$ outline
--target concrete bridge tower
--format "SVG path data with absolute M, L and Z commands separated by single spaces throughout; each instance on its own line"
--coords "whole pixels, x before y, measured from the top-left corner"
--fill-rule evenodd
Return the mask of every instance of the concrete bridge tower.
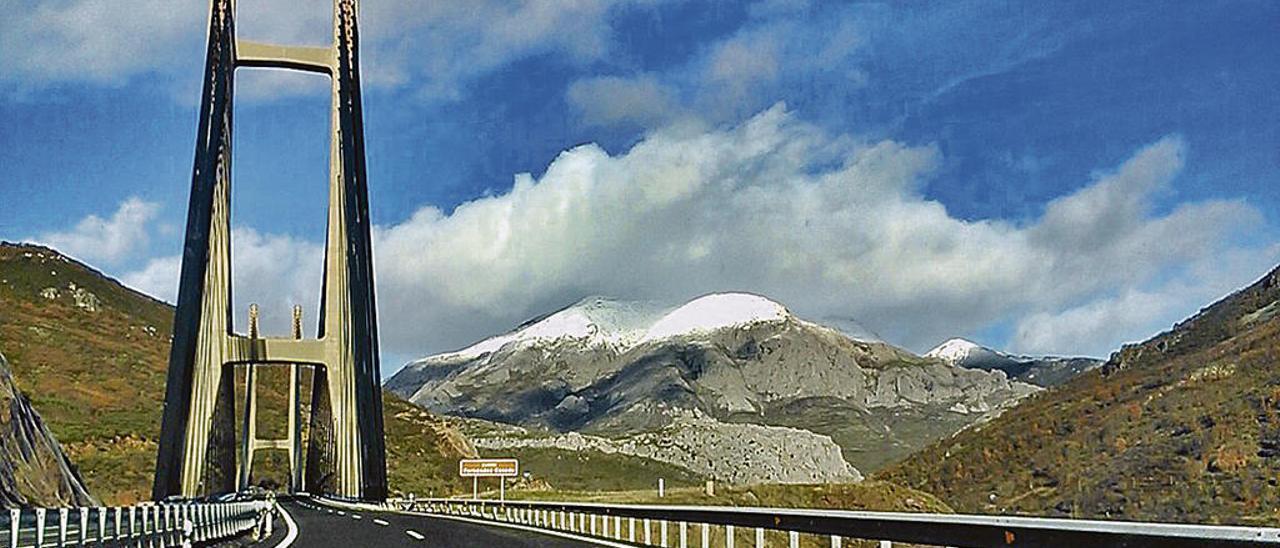
M 331 48 L 279 46 L 236 40 L 234 0 L 211 0 L 207 54 L 178 298 L 153 496 L 158 500 L 171 495 L 194 496 L 235 491 L 237 479 L 233 372 L 238 364 L 303 364 L 315 367 L 310 421 L 305 480 L 306 491 L 369 500 L 383 500 L 387 492 L 375 307 L 359 77 L 357 0 L 334 0 L 334 39 Z M 232 118 L 235 69 L 242 66 L 308 71 L 329 75 L 332 82 L 331 141 L 326 246 L 318 339 L 251 337 L 232 333 L 231 286 L 232 271 L 230 222 Z

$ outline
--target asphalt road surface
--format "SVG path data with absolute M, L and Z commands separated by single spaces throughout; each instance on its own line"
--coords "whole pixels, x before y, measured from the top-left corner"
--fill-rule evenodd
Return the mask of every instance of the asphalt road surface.
M 595 546 L 591 543 L 517 529 L 477 524 L 442 518 L 359 510 L 355 511 L 318 505 L 309 500 L 283 500 L 279 503 L 297 525 L 298 535 L 290 547 L 353 548 L 368 546 L 461 547 L 504 548 L 509 547 L 572 547 Z M 277 523 L 275 538 L 287 527 L 284 523 Z M 261 545 L 271 547 L 278 545 L 273 541 Z

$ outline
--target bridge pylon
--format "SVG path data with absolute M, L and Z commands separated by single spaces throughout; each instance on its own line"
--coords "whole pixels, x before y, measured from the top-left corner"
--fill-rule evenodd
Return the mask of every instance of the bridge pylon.
M 375 305 L 359 78 L 357 0 L 334 0 L 334 39 L 331 47 L 280 46 L 236 40 L 234 0 L 211 0 L 207 54 L 181 273 L 153 495 L 158 500 L 175 494 L 190 497 L 236 491 L 234 366 L 252 364 L 300 364 L 314 366 L 305 479 L 306 491 L 367 500 L 383 500 L 387 494 Z M 232 121 L 235 68 L 252 67 L 307 71 L 328 75 L 332 82 L 331 139 L 328 217 L 318 337 L 314 339 L 251 337 L 232 333 L 231 286 L 232 271 L 230 218 Z

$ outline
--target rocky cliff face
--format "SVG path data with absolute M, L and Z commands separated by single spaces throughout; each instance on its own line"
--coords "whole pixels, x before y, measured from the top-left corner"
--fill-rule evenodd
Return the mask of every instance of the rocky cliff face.
M 810 437 L 814 448 L 834 441 L 854 467 L 875 466 L 984 417 L 1037 390 L 1033 386 L 1008 380 L 1003 373 L 960 368 L 921 358 L 882 342 L 855 340 L 838 331 L 797 318 L 780 305 L 755 295 L 722 294 L 704 297 L 670 310 L 598 299 L 584 301 L 512 332 L 459 351 L 412 362 L 386 382 L 386 388 L 431 410 L 447 414 L 623 439 L 671 428 L 691 413 L 729 429 L 733 423 L 788 427 Z M 744 431 L 766 454 L 796 443 L 763 433 L 756 437 Z M 883 419 L 906 413 L 920 420 L 897 430 Z M 735 473 L 737 477 L 762 481 L 777 478 L 763 466 L 758 474 Z M 727 452 L 722 457 L 709 447 L 702 457 L 715 461 L 736 458 Z M 803 414 L 796 412 L 792 402 L 805 402 Z
M 483 437 L 475 441 L 483 449 L 544 448 L 623 454 L 655 460 L 684 468 L 698 475 L 736 484 L 849 482 L 862 480 L 862 474 L 843 459 L 840 448 L 831 438 L 800 429 L 752 424 L 726 423 L 695 413 L 674 417 L 670 424 L 658 430 L 615 438 L 586 435 L 575 432 L 549 436 L 539 436 L 523 429 L 503 435 Z
M 97 504 L 85 488 L 77 470 L 63 452 L 62 448 L 23 394 L 16 387 L 7 360 L 0 354 L 0 506 L 7 508 L 26 506 L 60 507 Z

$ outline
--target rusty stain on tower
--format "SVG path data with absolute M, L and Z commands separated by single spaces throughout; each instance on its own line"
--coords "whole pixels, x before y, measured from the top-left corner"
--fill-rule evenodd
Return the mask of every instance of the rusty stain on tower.
M 373 278 L 359 78 L 357 0 L 334 1 L 334 40 L 331 47 L 280 46 L 236 40 L 234 0 L 212 0 L 203 89 L 179 290 L 153 496 L 158 499 L 173 495 L 189 497 L 235 491 L 238 475 L 248 473 L 236 467 L 234 368 L 254 364 L 304 365 L 313 367 L 310 414 L 305 465 L 295 456 L 290 477 L 309 492 L 380 501 L 387 493 Z M 313 339 L 246 336 L 232 332 L 231 287 L 232 270 L 230 225 L 232 110 L 235 70 L 242 66 L 306 71 L 329 75 L 332 83 L 331 140 L 328 217 L 318 337 Z M 291 393 L 290 404 L 296 407 L 300 399 Z

